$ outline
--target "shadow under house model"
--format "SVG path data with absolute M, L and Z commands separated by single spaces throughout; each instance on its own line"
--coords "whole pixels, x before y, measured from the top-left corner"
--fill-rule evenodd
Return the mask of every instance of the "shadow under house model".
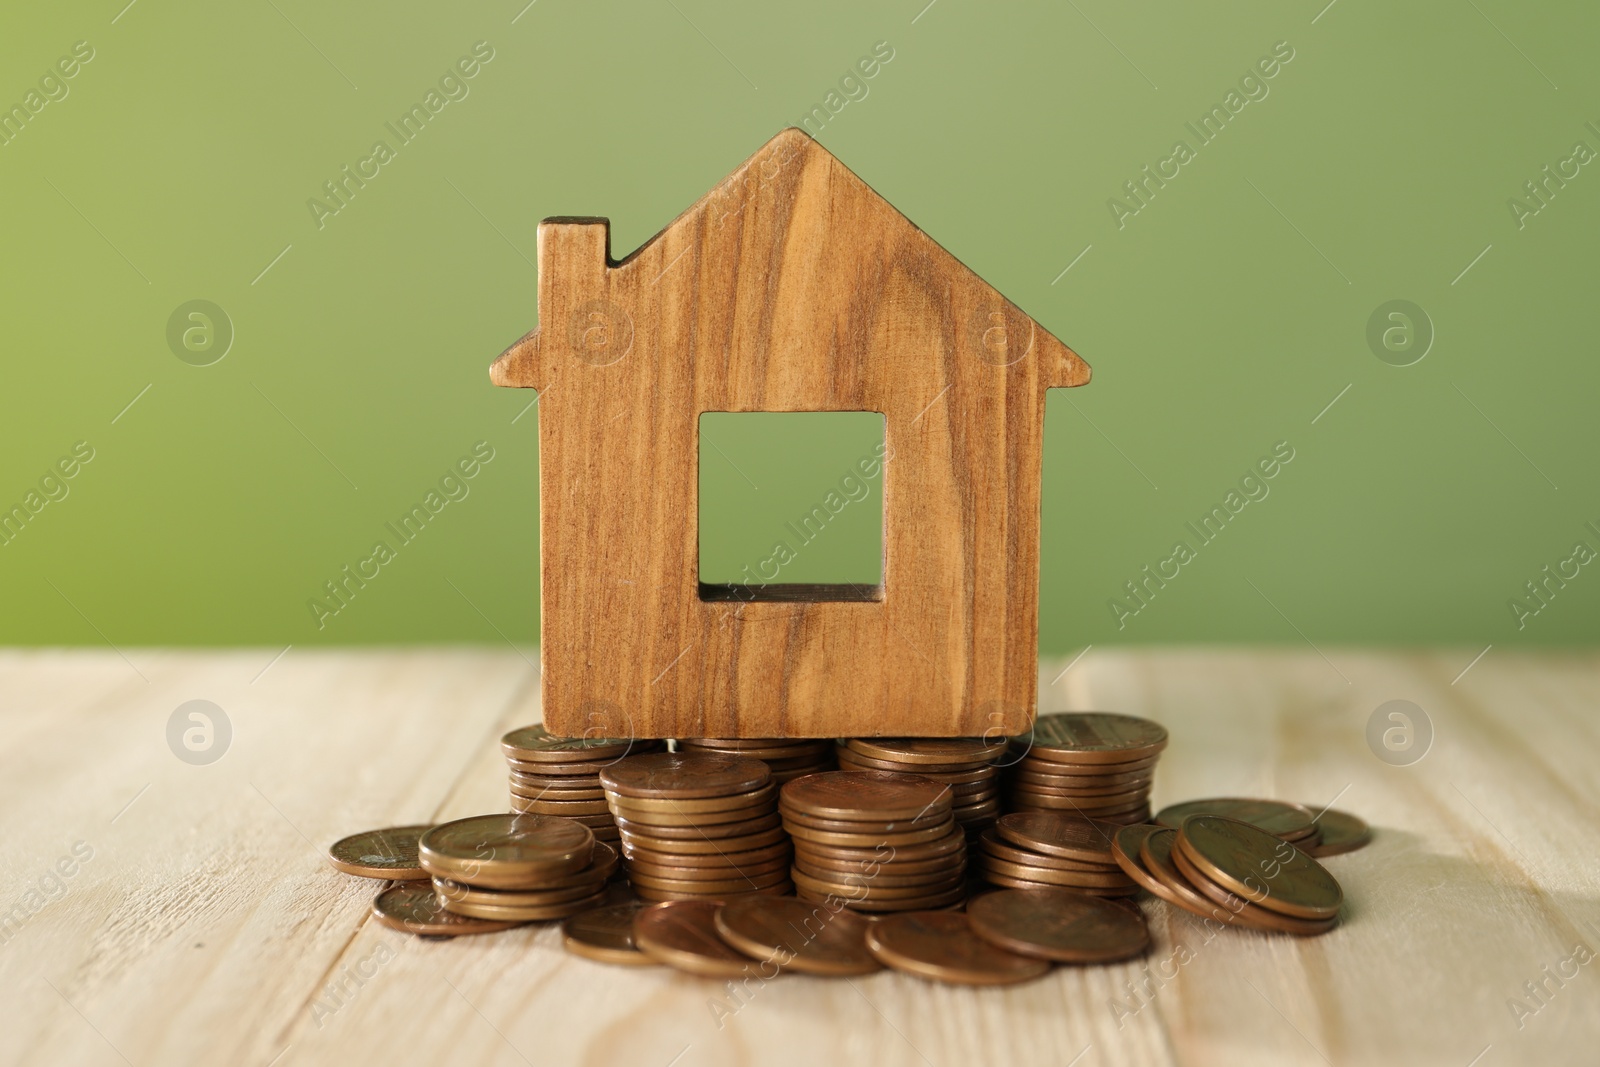
M 1091 370 L 1078 356 L 932 240 L 802 130 L 788 128 L 628 259 L 612 261 L 605 218 L 552 218 L 538 226 L 538 327 L 492 364 L 495 385 L 539 389 L 542 707 L 546 728 L 561 735 L 668 737 L 992 736 L 1026 731 L 1036 711 L 1040 496 L 1045 389 L 1086 384 Z M 884 415 L 882 586 L 709 586 L 698 582 L 698 471 L 702 412 L 876 412 Z

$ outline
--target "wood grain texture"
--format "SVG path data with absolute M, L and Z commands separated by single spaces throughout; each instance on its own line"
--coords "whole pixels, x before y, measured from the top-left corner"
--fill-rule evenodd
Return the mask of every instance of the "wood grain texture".
M 552 926 L 443 943 L 409 939 L 375 926 L 365 916 L 375 886 L 331 871 L 320 850 L 353 829 L 505 809 L 505 769 L 495 741 L 505 728 L 538 720 L 536 670 L 517 654 L 464 651 L 291 652 L 252 684 L 277 650 L 182 654 L 127 650 L 143 679 L 114 653 L 0 652 L 0 854 L 5 908 L 13 909 L 79 840 L 94 854 L 0 941 L 0 1062 L 11 1064 L 339 1065 L 373 1063 L 916 1067 L 984 1064 L 1171 1065 L 1441 1065 L 1590 1064 L 1600 1043 L 1600 958 L 1560 970 L 1577 945 L 1600 948 L 1600 656 L 1511 654 L 1495 649 L 1452 686 L 1476 650 L 1395 655 L 1325 649 L 1340 674 L 1313 652 L 1094 650 L 1044 689 L 1045 708 L 1115 708 L 1162 720 L 1173 734 L 1156 776 L 1157 803 L 1232 793 L 1282 796 L 1356 811 L 1378 827 L 1371 847 L 1329 861 L 1349 899 L 1342 926 L 1315 940 L 1229 931 L 1214 936 L 1189 916 L 1145 900 L 1156 944 L 1147 959 L 1108 967 L 1058 969 L 1038 982 L 1004 991 L 950 988 L 891 973 L 845 982 L 790 976 L 733 995 L 725 985 L 663 970 L 609 967 L 566 955 Z M 163 729 L 174 706 L 201 695 L 225 707 L 236 730 L 231 750 L 209 768 L 184 765 L 167 749 Z M 1374 707 L 1396 697 L 1421 705 L 1435 725 L 1434 749 L 1414 767 L 1389 767 L 1367 750 L 1363 730 Z M 1066 664 L 1044 663 L 1046 682 Z
M 1087 383 L 1087 364 L 913 225 L 803 131 L 784 131 L 652 240 L 620 263 L 610 259 L 605 219 L 550 219 L 539 226 L 539 327 L 500 357 L 491 373 L 496 384 L 540 389 L 541 614 L 545 713 L 554 732 L 716 737 L 975 734 L 1023 730 L 1036 708 L 1040 465 L 1046 388 Z M 699 415 L 723 411 L 873 411 L 885 415 L 883 595 L 706 597 L 698 585 Z

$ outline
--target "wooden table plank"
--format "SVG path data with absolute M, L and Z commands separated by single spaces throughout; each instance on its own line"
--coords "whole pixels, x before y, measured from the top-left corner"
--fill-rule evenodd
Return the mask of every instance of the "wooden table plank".
M 1573 961 L 1575 945 L 1600 951 L 1599 656 L 1490 654 L 1456 681 L 1476 650 L 1407 654 L 1330 650 L 1095 650 L 1058 678 L 1065 661 L 1044 666 L 1042 707 L 1121 709 L 1162 720 L 1174 735 L 1157 779 L 1157 802 L 1238 793 L 1329 803 L 1368 816 L 1380 829 L 1369 849 L 1329 860 L 1350 901 L 1341 927 L 1311 941 L 1220 930 L 1147 900 L 1156 946 L 1147 959 L 1111 968 L 1058 969 L 1041 981 L 1010 990 L 959 990 L 888 973 L 847 982 L 788 976 L 738 989 L 661 970 L 608 967 L 565 955 L 551 926 L 437 943 L 400 936 L 365 920 L 373 886 L 332 873 L 318 854 L 337 835 L 368 826 L 505 809 L 499 732 L 538 718 L 535 672 L 516 654 L 469 651 L 292 652 L 251 685 L 274 651 L 127 654 L 0 652 L 0 804 L 6 901 L 18 901 L 80 839 L 95 853 L 0 946 L 0 989 L 15 1019 L 0 1031 L 0 1062 L 300 1064 L 399 1061 L 619 1064 L 1081 1064 L 1470 1064 L 1583 1062 L 1600 1043 L 1600 965 Z M 217 701 L 234 721 L 233 749 L 214 766 L 190 767 L 168 752 L 163 729 L 173 706 L 196 696 Z M 1434 747 L 1419 763 L 1390 767 L 1367 749 L 1365 725 L 1374 708 L 1391 698 L 1415 701 L 1433 721 Z

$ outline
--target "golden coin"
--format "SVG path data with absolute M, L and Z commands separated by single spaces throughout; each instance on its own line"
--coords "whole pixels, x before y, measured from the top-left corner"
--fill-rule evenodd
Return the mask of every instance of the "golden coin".
M 1199 814 L 1216 815 L 1253 825 L 1277 837 L 1292 840 L 1314 832 L 1315 826 L 1313 813 L 1302 805 L 1279 801 L 1248 798 L 1213 798 L 1180 803 L 1163 808 L 1156 816 L 1156 822 L 1171 829 L 1180 829 L 1186 817 Z
M 1323 920 L 1336 917 L 1343 902 L 1342 890 L 1335 878 L 1317 861 L 1296 847 L 1251 824 L 1214 815 L 1192 815 L 1184 820 L 1176 846 L 1205 877 L 1254 904 L 1297 918 Z
M 881 962 L 894 969 L 942 982 L 975 985 L 1005 985 L 1037 978 L 1050 970 L 1046 961 L 1024 957 L 997 947 L 975 935 L 965 914 L 957 912 L 916 912 L 886 917 L 871 924 L 865 937 L 870 952 Z
M 657 961 L 694 974 L 715 978 L 735 978 L 760 973 L 751 959 L 730 946 L 718 934 L 713 920 L 721 903 L 708 900 L 685 900 L 656 904 L 641 910 L 634 916 L 634 939 L 640 950 Z
M 770 806 L 777 796 L 777 787 L 769 781 L 757 788 L 725 795 L 695 798 L 672 796 L 648 798 L 614 794 L 612 798 L 614 806 L 627 813 L 710 814 Z M 711 821 L 728 821 L 726 818 Z
M 1111 853 L 1111 841 L 1119 827 L 1108 823 L 1056 812 L 1014 812 L 1000 817 L 995 827 L 999 835 L 1014 844 L 1028 850 L 1108 865 L 1115 863 Z
M 562 926 L 564 945 L 573 954 L 601 962 L 628 965 L 653 965 L 657 963 L 638 949 L 633 937 L 633 919 L 643 905 L 637 902 L 597 907 L 576 914 L 566 919 Z
M 657 838 L 651 835 L 625 830 L 620 830 L 621 838 L 625 853 L 631 849 L 641 849 L 652 852 L 693 855 L 721 855 L 733 852 L 744 852 L 784 843 L 789 839 L 781 827 L 767 831 L 738 838 L 717 838 L 698 841 Z
M 628 755 L 635 746 L 650 743 L 634 740 L 579 737 L 559 737 L 551 734 L 541 725 L 534 725 L 510 731 L 501 738 L 502 751 L 509 758 L 527 762 L 573 762 L 579 759 L 588 760 L 614 759 Z
M 1313 936 L 1327 931 L 1337 923 L 1337 917 L 1315 920 L 1292 917 L 1249 902 L 1231 893 L 1206 876 L 1190 862 L 1182 848 L 1180 831 L 1179 845 L 1172 850 L 1171 857 L 1174 865 L 1192 887 L 1235 916 L 1236 924 L 1265 931 L 1289 933 L 1299 936 Z
M 364 831 L 341 839 L 329 847 L 328 858 L 333 866 L 344 873 L 369 878 L 401 880 L 419 880 L 427 877 L 418 857 L 418 840 L 432 825 L 412 825 Z
M 623 850 L 630 860 L 660 866 L 703 867 L 742 867 L 788 857 L 792 854 L 792 846 L 786 839 L 767 846 L 741 851 L 720 851 L 708 853 L 676 853 L 656 850 L 630 843 Z
M 1112 853 L 1119 867 L 1133 880 L 1157 897 L 1179 907 L 1183 906 L 1169 887 L 1158 877 L 1145 867 L 1140 857 L 1144 841 L 1154 833 L 1165 832 L 1163 828 L 1150 824 L 1135 824 L 1121 828 L 1113 839 Z
M 428 830 L 419 840 L 419 857 L 423 868 L 433 875 L 489 888 L 523 888 L 547 879 L 573 874 L 591 864 L 595 839 L 589 828 L 573 820 L 539 814 L 499 814 L 479 816 L 445 823 Z
M 979 737 L 955 738 L 918 737 L 914 738 L 851 738 L 845 742 L 849 750 L 871 758 L 908 764 L 929 765 L 943 765 L 992 761 L 1002 755 L 1005 749 L 1005 740 L 1000 738 L 988 739 Z
M 947 813 L 943 822 L 922 829 L 892 833 L 862 833 L 858 834 L 816 830 L 797 824 L 786 824 L 785 829 L 793 839 L 827 845 L 869 848 L 884 844 L 894 847 L 903 845 L 908 846 L 934 841 L 958 832 L 953 817 Z
M 1028 755 L 1038 759 L 1079 763 L 1121 763 L 1153 757 L 1166 747 L 1169 738 L 1165 728 L 1146 719 L 1120 714 L 1089 712 L 1041 714 L 1030 731 L 1018 736 L 1014 744 L 1027 747 Z
M 1049 885 L 1066 887 L 1108 889 L 1125 888 L 1135 884 L 1120 868 L 1097 871 L 1067 870 L 1031 865 L 1015 864 L 986 853 L 979 862 L 985 875 L 992 874 Z
M 598 892 L 591 896 L 564 903 L 543 905 L 503 905 L 483 903 L 477 900 L 459 901 L 446 901 L 446 907 L 453 913 L 482 919 L 519 922 L 541 922 L 563 919 L 602 904 L 605 898 L 604 892 Z
M 625 817 L 616 818 L 616 825 L 623 830 L 642 833 L 654 838 L 700 841 L 730 837 L 741 837 L 768 831 L 781 826 L 781 816 L 774 810 L 751 818 L 725 823 L 672 826 L 637 822 Z
M 1309 847 L 1302 845 L 1298 846 L 1315 858 L 1345 853 L 1364 847 L 1371 840 L 1372 832 L 1367 823 L 1354 815 L 1331 809 L 1326 809 L 1316 818 L 1316 825 L 1320 833 L 1319 841 Z
M 659 753 L 627 757 L 602 769 L 599 778 L 608 791 L 628 798 L 682 800 L 721 797 L 750 793 L 768 783 L 770 772 L 762 761 L 706 752 L 689 753 Z
M 729 901 L 715 912 L 714 925 L 722 940 L 755 959 L 775 961 L 783 970 L 826 976 L 857 976 L 880 970 L 881 965 L 866 948 L 865 936 L 869 921 L 846 909 L 827 907 L 789 897 L 747 896 Z
M 1033 851 L 1016 846 L 1000 836 L 991 826 L 979 834 L 978 843 L 981 852 L 1007 862 L 1060 870 L 1074 870 L 1088 872 L 1104 872 L 1111 869 L 1109 865 L 1101 862 L 1075 859 Z
M 380 892 L 372 904 L 372 917 L 381 925 L 414 934 L 430 936 L 451 936 L 495 932 L 517 925 L 517 921 L 487 921 L 446 912 L 429 882 L 410 881 L 394 885 Z
M 952 794 L 947 786 L 920 775 L 883 771 L 837 771 L 814 774 L 793 780 L 782 787 L 780 806 L 822 818 L 876 822 L 884 820 L 916 819 L 936 810 L 949 810 Z
M 1062 890 L 1002 890 L 981 895 L 968 902 L 966 912 L 973 933 L 1004 950 L 1031 957 L 1073 964 L 1108 963 L 1141 955 L 1150 947 L 1150 933 L 1142 913 L 1107 900 Z

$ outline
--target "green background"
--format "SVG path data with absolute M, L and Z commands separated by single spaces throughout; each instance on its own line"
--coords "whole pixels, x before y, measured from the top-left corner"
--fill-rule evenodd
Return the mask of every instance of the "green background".
M 80 39 L 96 54 L 0 153 L 4 401 L 0 414 L 0 507 L 18 503 L 78 440 L 96 455 L 0 552 L 0 642 L 86 645 L 536 640 L 537 409 L 531 393 L 490 388 L 489 360 L 535 323 L 535 224 L 549 214 L 607 215 L 619 258 L 666 224 L 783 126 L 796 122 L 881 40 L 894 55 L 817 138 L 909 217 L 1088 360 L 1094 383 L 1050 396 L 1046 434 L 1040 642 L 1047 653 L 1121 641 L 1576 643 L 1600 636 L 1600 567 L 1586 567 L 1520 628 L 1507 602 L 1600 524 L 1594 327 L 1600 165 L 1588 165 L 1519 229 L 1507 202 L 1581 140 L 1600 150 L 1599 8 L 1584 4 L 1422 3 L 977 3 L 972 0 L 742 4 L 707 0 L 351 5 L 272 0 L 229 5 L 112 0 L 8 9 L 0 37 L 0 103 L 17 102 Z M 320 630 L 307 604 L 481 440 L 495 455 L 410 545 Z M 1121 627 L 1108 603 L 1281 440 L 1295 451 L 1269 488 Z M 320 230 L 306 204 L 481 40 L 495 58 Z M 1178 140 L 1281 40 L 1295 53 L 1254 101 L 1120 229 L 1107 203 Z M 1437 334 L 1425 359 L 1400 368 L 1377 359 L 1366 340 L 1368 316 L 1395 298 L 1420 304 Z M 168 349 L 168 316 L 194 298 L 225 308 L 236 334 L 225 359 L 192 367 Z M 731 455 L 780 466 L 805 442 L 755 431 L 720 442 Z M 799 475 L 765 490 L 804 506 L 815 486 Z M 720 522 L 766 522 L 730 496 Z

